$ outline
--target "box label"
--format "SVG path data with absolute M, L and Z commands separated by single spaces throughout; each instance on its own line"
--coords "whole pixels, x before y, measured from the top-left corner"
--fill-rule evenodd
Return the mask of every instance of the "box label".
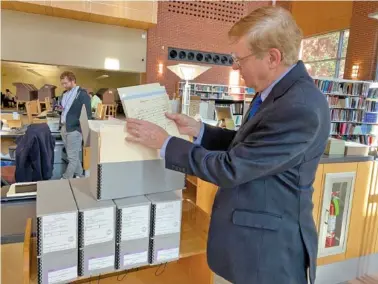
M 42 249 L 43 253 L 47 253 L 71 249 L 75 249 L 77 242 L 77 214 L 74 212 L 70 213 L 60 214 L 46 216 L 42 217 Z
M 149 204 L 144 206 L 138 206 L 127 208 L 122 209 L 122 231 L 121 237 L 122 241 L 131 240 L 136 239 L 147 238 L 149 234 L 149 224 L 150 208 Z
M 175 233 L 179 233 L 181 225 L 181 201 L 176 201 L 172 202 L 160 203 L 156 204 L 155 225 L 155 235 L 159 235 Z
M 148 259 L 148 252 L 146 251 L 137 253 L 129 254 L 125 254 L 123 260 L 123 265 L 126 266 L 131 266 L 142 263 L 147 263 Z
M 171 248 L 173 249 L 169 249 L 159 250 L 157 253 L 157 260 L 158 262 L 163 261 L 168 261 L 172 259 L 176 259 L 179 258 L 179 248 Z
M 110 207 L 110 208 L 97 209 L 86 211 L 84 211 L 84 246 L 106 242 L 112 241 L 114 237 L 114 226 L 115 222 L 114 217 L 114 208 Z
M 77 278 L 77 266 L 72 266 L 74 267 L 71 267 L 63 269 L 51 271 L 48 272 L 48 283 L 50 284 L 63 282 Z
M 101 269 L 109 267 L 114 267 L 115 263 L 115 259 L 114 255 L 109 255 L 111 256 L 108 256 L 96 258 L 89 259 L 88 264 L 88 271 Z

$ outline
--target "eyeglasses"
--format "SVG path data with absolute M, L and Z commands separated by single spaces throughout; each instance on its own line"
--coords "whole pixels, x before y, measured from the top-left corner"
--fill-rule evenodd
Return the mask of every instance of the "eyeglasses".
M 238 65 L 239 69 L 241 66 L 241 61 L 242 61 L 254 55 L 253 53 L 250 54 L 246 56 L 239 58 L 234 54 L 236 53 L 231 53 L 231 57 L 232 57 L 234 63 Z

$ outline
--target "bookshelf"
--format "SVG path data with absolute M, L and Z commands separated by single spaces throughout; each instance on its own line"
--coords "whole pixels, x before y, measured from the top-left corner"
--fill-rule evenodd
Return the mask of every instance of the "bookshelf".
M 330 136 L 346 140 L 357 142 L 374 147 L 378 147 L 378 83 L 330 78 L 313 77 L 314 82 L 327 98 L 329 104 L 331 117 L 331 131 Z M 191 92 L 191 96 L 199 97 L 201 101 L 215 102 L 215 106 L 231 107 L 232 112 L 236 126 L 240 126 L 238 122 L 242 120 L 243 115 L 254 95 L 254 89 L 242 86 L 232 87 L 225 85 L 197 83 L 190 83 Z M 179 82 L 178 87 L 178 95 L 182 96 L 182 89 L 185 82 Z M 216 119 L 215 113 L 213 119 Z
M 378 126 L 378 86 L 371 82 L 346 80 L 331 78 L 314 78 L 314 82 L 317 86 L 326 96 L 330 107 L 331 121 L 331 136 L 337 138 L 353 141 L 372 146 L 377 146 Z
M 249 88 L 244 86 L 232 86 L 216 84 L 193 83 L 189 83 L 190 87 L 190 92 L 191 96 L 199 97 L 201 101 L 214 103 L 215 107 L 223 107 L 227 108 L 230 107 L 232 114 L 236 127 L 240 126 L 244 112 L 246 107 L 245 102 L 246 97 L 253 98 L 254 94 L 255 94 L 253 88 Z M 183 88 L 185 84 L 184 80 L 178 83 L 178 94 L 181 98 L 183 92 Z M 214 111 L 213 117 L 208 119 L 216 120 L 216 115 Z

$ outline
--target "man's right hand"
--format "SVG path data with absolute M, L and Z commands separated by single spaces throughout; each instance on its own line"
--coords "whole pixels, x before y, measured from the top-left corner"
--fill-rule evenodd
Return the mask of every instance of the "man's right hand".
M 198 137 L 200 133 L 201 126 L 201 122 L 197 121 L 194 119 L 186 115 L 182 114 L 178 114 L 166 113 L 166 117 L 171 120 L 173 120 L 176 124 L 180 133 L 180 134 L 194 137 Z

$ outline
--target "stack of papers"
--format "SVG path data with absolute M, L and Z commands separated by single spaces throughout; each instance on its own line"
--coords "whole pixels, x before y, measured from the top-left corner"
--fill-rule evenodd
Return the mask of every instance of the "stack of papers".
M 175 123 L 167 118 L 165 115 L 170 109 L 169 98 L 165 89 L 166 88 L 157 83 L 152 84 L 142 85 L 137 86 L 120 88 L 118 90 L 126 117 L 131 118 L 139 119 L 151 122 L 161 127 L 167 131 L 169 135 L 187 139 L 187 137 L 181 136 Z

